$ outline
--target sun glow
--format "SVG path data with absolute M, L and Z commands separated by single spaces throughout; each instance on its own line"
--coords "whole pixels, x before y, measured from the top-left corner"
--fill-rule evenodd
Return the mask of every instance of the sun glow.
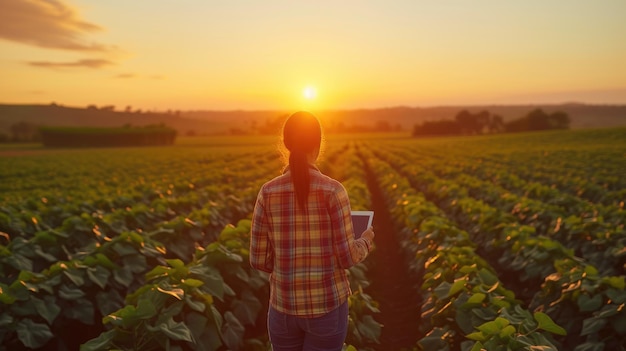
M 313 100 L 316 98 L 317 94 L 317 92 L 315 88 L 311 86 L 306 86 L 303 91 L 303 95 L 306 100 Z

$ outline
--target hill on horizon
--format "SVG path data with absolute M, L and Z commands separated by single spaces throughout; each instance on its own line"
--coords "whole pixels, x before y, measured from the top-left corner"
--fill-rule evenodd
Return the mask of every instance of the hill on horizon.
M 209 110 L 156 112 L 148 111 L 115 111 L 112 106 L 79 108 L 53 104 L 41 105 L 0 104 L 0 133 L 10 134 L 11 125 L 21 122 L 25 122 L 41 126 L 63 126 L 116 127 L 126 125 L 141 126 L 153 124 L 164 124 L 177 130 L 180 135 L 207 135 L 222 134 L 272 132 L 277 128 L 276 123 L 290 112 L 277 110 L 257 111 L 213 111 Z M 396 107 L 372 109 L 330 110 L 316 112 L 326 127 L 332 131 L 342 127 L 346 130 L 376 129 L 380 125 L 385 125 L 394 129 L 410 132 L 415 125 L 427 121 L 453 119 L 460 111 L 465 110 L 473 113 L 485 110 L 503 117 L 504 122 L 522 117 L 532 110 L 540 108 L 549 113 L 560 111 L 567 113 L 571 118 L 571 129 L 613 127 L 626 126 L 626 105 L 599 105 L 570 103 L 554 105 L 545 104 L 415 107 Z

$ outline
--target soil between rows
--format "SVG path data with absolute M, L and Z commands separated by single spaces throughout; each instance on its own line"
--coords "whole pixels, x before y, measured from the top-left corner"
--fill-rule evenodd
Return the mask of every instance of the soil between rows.
M 375 213 L 373 223 L 374 231 L 376 235 L 374 239 L 375 248 L 365 262 L 369 270 L 367 275 L 372 284 L 365 290 L 379 305 L 380 313 L 373 316 L 377 321 L 383 325 L 380 341 L 374 348 L 381 351 L 410 350 L 414 348 L 418 339 L 422 337 L 418 330 L 421 311 L 421 304 L 418 287 L 421 279 L 410 273 L 399 244 L 391 217 L 383 198 L 382 191 L 370 171 L 366 166 L 368 188 L 371 195 L 372 208 Z

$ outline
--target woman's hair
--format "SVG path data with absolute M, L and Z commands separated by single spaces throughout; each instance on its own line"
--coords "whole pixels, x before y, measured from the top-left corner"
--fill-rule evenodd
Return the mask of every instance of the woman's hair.
M 283 142 L 289 153 L 289 167 L 297 201 L 301 208 L 305 208 L 310 186 L 309 165 L 306 155 L 321 147 L 322 135 L 321 126 L 316 116 L 308 112 L 300 111 L 289 116 L 283 127 Z

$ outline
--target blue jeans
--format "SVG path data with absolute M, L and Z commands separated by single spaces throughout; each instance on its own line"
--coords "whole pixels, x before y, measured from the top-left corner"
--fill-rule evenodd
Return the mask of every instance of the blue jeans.
M 347 334 L 348 322 L 348 306 L 347 301 L 337 308 L 320 317 L 310 318 L 304 318 L 285 314 L 277 311 L 270 306 L 268 314 L 268 329 L 273 351 L 322 351 L 341 350 Z

